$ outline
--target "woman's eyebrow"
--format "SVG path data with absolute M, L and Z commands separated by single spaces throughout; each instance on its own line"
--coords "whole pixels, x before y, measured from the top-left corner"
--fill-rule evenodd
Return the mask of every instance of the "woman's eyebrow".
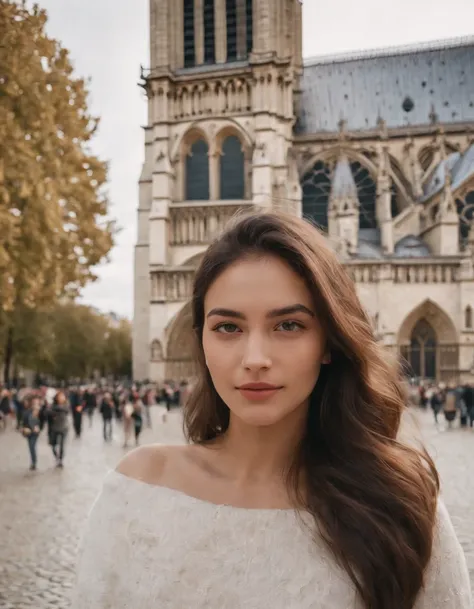
M 315 317 L 314 312 L 304 305 L 298 303 L 269 311 L 266 316 L 268 318 L 272 318 L 279 317 L 296 313 L 303 313 L 311 317 Z M 245 320 L 246 318 L 243 313 L 231 309 L 223 308 L 214 308 L 207 314 L 207 318 L 214 316 L 226 317 Z

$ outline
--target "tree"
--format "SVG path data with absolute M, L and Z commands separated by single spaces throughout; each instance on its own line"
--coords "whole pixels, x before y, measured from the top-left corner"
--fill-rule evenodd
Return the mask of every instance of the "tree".
M 99 122 L 88 113 L 86 84 L 82 79 L 74 77 L 67 50 L 45 34 L 46 12 L 36 5 L 30 10 L 24 1 L 1 0 L 0 8 L 0 308 L 4 330 L 4 378 L 8 383 L 13 355 L 15 330 L 26 309 L 50 307 L 64 295 L 75 296 L 86 283 L 95 279 L 94 266 L 104 259 L 113 245 L 114 225 L 107 217 L 108 202 L 105 190 L 108 166 L 91 153 L 89 146 Z

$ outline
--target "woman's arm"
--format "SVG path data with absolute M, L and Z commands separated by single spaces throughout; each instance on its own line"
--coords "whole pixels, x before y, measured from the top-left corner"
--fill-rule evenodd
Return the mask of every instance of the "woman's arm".
M 472 609 L 472 602 L 469 575 L 465 558 L 462 548 L 457 538 L 447 510 L 442 501 L 439 500 L 432 557 L 425 574 L 425 587 L 420 593 L 416 603 L 414 609 Z

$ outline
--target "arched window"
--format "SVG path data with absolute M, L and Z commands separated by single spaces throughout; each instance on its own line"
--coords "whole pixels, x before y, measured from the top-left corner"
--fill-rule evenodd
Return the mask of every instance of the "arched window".
M 351 163 L 351 169 L 357 189 L 357 192 L 360 205 L 359 225 L 360 229 L 377 228 L 376 215 L 376 208 L 377 190 L 376 185 L 368 170 L 358 162 L 356 161 Z
M 224 139 L 222 144 L 220 162 L 220 198 L 223 200 L 239 200 L 245 198 L 245 160 L 240 139 L 234 135 L 230 135 Z
M 327 229 L 328 225 L 328 205 L 331 189 L 331 171 L 329 166 L 322 161 L 318 161 L 303 177 L 302 182 L 302 199 L 303 215 L 317 223 L 320 228 Z
M 183 36 L 184 58 L 184 67 L 195 66 L 195 40 L 194 17 L 194 0 L 184 0 L 183 9 Z
M 459 240 L 461 249 L 464 250 L 468 243 L 469 234 L 474 218 L 474 191 L 470 191 L 463 199 L 457 199 L 456 202 L 457 212 L 459 216 Z
M 205 140 L 198 138 L 191 146 L 186 158 L 185 185 L 185 200 L 209 200 L 210 193 L 209 188 L 209 147 Z
M 207 64 L 213 64 L 215 61 L 215 30 L 214 7 L 214 0 L 204 0 L 203 10 L 204 32 L 204 62 Z
M 465 328 L 468 329 L 472 329 L 472 306 L 468 305 L 465 310 Z
M 226 22 L 227 44 L 227 61 L 230 62 L 238 60 L 237 35 L 237 0 L 226 0 Z
M 247 47 L 247 54 L 251 53 L 253 49 L 253 0 L 246 0 L 246 25 Z
M 433 379 L 437 378 L 436 369 L 437 371 L 437 338 L 434 330 L 427 320 L 421 319 L 415 326 L 412 332 L 408 357 L 407 359 L 414 377 Z
M 156 339 L 152 342 L 151 347 L 151 360 L 154 362 L 161 362 L 163 359 L 163 355 L 162 348 L 161 344 L 159 340 Z

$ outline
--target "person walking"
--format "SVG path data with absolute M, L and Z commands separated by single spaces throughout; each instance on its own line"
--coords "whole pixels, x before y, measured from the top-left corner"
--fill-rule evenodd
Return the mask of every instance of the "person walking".
M 464 388 L 463 396 L 466 406 L 469 422 L 469 427 L 474 430 L 474 389 L 471 383 L 468 383 Z
M 443 409 L 445 420 L 447 421 L 449 430 L 453 427 L 453 423 L 456 418 L 457 410 L 457 396 L 455 388 L 452 384 L 449 384 L 447 388 L 443 392 Z
M 128 448 L 128 443 L 130 439 L 134 422 L 132 417 L 134 410 L 132 402 L 127 400 L 123 408 L 123 425 L 124 439 L 123 448 Z
M 63 468 L 63 463 L 65 452 L 65 444 L 68 432 L 68 423 L 69 407 L 65 393 L 61 390 L 59 390 L 54 397 L 50 413 L 51 444 L 53 454 L 56 460 L 56 467 Z
M 441 390 L 437 388 L 433 388 L 429 399 L 431 408 L 434 416 L 435 424 L 438 425 L 439 421 L 438 416 L 442 409 L 443 405 L 443 395 Z
M 102 416 L 103 422 L 103 437 L 105 441 L 112 441 L 112 422 L 115 409 L 115 404 L 113 400 L 112 396 L 110 392 L 106 392 L 102 401 L 100 411 Z
M 76 438 L 78 439 L 81 437 L 82 429 L 82 421 L 84 406 L 84 397 L 83 392 L 81 388 L 76 388 L 70 392 L 69 398 L 71 409 L 73 422 L 73 426 Z
M 399 365 L 388 358 L 359 299 L 354 284 L 329 243 L 312 224 L 294 216 L 269 211 L 238 216 L 205 251 L 191 287 L 191 325 L 196 338 L 195 383 L 183 411 L 186 445 L 146 445 L 129 452 L 108 476 L 90 515 L 83 539 L 71 609 L 114 607 L 122 609 L 184 608 L 189 609 L 471 609 L 470 581 L 465 557 L 439 493 L 439 475 L 429 454 L 399 437 L 400 424 L 408 403 Z
M 41 404 L 39 398 L 35 396 L 27 396 L 24 402 L 23 417 L 21 427 L 22 434 L 26 438 L 28 445 L 31 463 L 29 469 L 34 472 L 37 468 L 37 452 L 36 447 L 38 438 L 40 434 L 40 419 L 39 417 Z
M 143 408 L 140 397 L 137 393 L 133 399 L 133 411 L 131 415 L 134 425 L 135 443 L 137 447 L 139 444 L 139 438 L 142 430 L 143 424 Z

